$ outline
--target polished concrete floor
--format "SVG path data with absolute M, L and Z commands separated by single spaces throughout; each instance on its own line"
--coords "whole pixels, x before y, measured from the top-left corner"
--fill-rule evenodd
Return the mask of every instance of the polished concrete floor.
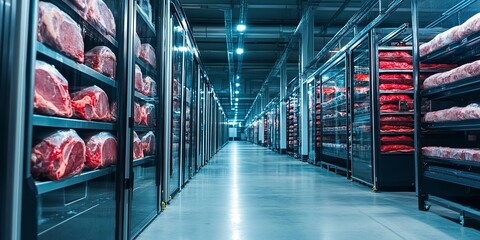
M 243 142 L 233 142 L 220 151 L 187 185 L 171 202 L 155 221 L 154 220 L 137 239 L 181 239 L 232 240 L 335 239 L 433 239 L 437 240 L 454 239 L 480 239 L 480 232 L 473 227 L 462 227 L 457 221 L 458 214 L 433 205 L 429 212 L 418 211 L 415 195 L 411 193 L 373 193 L 365 186 L 355 183 L 324 169 L 307 164 L 258 146 Z

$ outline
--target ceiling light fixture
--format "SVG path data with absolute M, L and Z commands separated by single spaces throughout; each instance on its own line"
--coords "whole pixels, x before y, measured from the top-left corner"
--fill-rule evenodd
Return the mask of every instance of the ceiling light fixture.
M 237 31 L 242 32 L 244 32 L 246 29 L 246 25 L 242 24 L 238 24 L 237 27 Z
M 236 52 L 238 55 L 242 55 L 244 53 L 244 49 L 242 48 L 238 48 L 237 47 Z
M 237 83 L 235 84 L 237 88 L 238 87 L 240 86 L 240 83 Z
M 237 90 L 233 93 L 238 94 L 239 94 L 239 91 Z
M 238 102 L 240 100 L 237 98 L 235 98 L 235 101 Z

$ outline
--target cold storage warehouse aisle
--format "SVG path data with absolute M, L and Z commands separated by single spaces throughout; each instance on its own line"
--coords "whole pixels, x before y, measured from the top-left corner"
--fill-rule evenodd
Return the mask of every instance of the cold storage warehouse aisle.
M 344 178 L 326 170 L 295 160 L 287 155 L 279 155 L 267 149 L 246 142 L 232 142 L 220 151 L 190 182 L 165 210 L 137 239 L 155 239 L 161 236 L 166 239 L 480 239 L 480 232 L 467 227 L 463 227 L 456 222 L 455 214 L 434 206 L 430 212 L 417 211 L 417 202 L 414 193 L 373 193 L 366 191 L 364 187 L 356 183 L 346 184 Z

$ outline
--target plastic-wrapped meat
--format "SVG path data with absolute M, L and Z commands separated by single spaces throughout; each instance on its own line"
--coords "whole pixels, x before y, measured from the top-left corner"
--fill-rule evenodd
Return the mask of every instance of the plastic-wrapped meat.
M 117 102 L 112 102 L 112 104 L 110 106 L 110 119 L 112 122 L 116 122 L 118 114 L 117 111 L 118 111 L 118 107 Z
M 415 130 L 410 126 L 394 125 L 390 125 L 382 124 L 380 129 L 382 133 L 383 132 L 397 132 L 401 133 L 405 132 L 406 133 L 412 132 Z
M 78 62 L 83 63 L 84 61 L 84 43 L 80 26 L 68 15 L 53 4 L 40 1 L 38 4 L 38 21 L 37 40 L 65 54 Z
M 74 130 L 60 130 L 42 139 L 41 142 L 33 147 L 31 155 L 31 170 L 32 176 L 36 179 L 43 179 L 47 178 L 51 180 L 58 180 L 70 177 L 79 174 L 84 167 L 86 156 L 86 147 L 84 142 Z
M 135 65 L 135 82 L 134 87 L 136 91 L 141 92 L 143 91 L 144 85 L 142 72 L 139 66 L 137 65 Z
M 402 84 L 380 84 L 379 89 L 382 91 L 405 91 L 414 90 L 414 88 L 412 85 Z
M 173 79 L 172 83 L 173 93 L 173 97 L 178 97 L 179 95 L 179 86 L 178 81 L 177 79 Z
M 458 41 L 463 38 L 462 33 L 461 26 L 456 26 L 444 32 L 439 34 L 436 36 L 430 41 L 420 46 L 420 55 L 421 57 L 433 52 L 447 45 L 456 41 Z
M 88 0 L 87 21 L 97 28 L 101 33 L 105 33 L 115 38 L 116 34 L 116 25 L 114 17 L 111 11 L 108 7 L 103 0 Z
M 479 162 L 480 160 L 480 150 L 478 149 L 458 148 L 442 147 L 428 146 L 422 148 L 422 153 L 424 156 L 431 157 L 450 159 L 460 160 L 473 161 Z
M 463 38 L 468 36 L 479 31 L 480 31 L 480 13 L 477 13 L 462 24 L 460 28 L 461 28 L 461 37 Z
M 134 103 L 134 123 L 137 124 L 141 124 L 142 120 L 142 108 L 139 103 Z
M 156 88 L 156 82 L 150 77 L 148 76 L 143 79 L 143 87 L 142 94 L 147 95 L 145 96 L 155 97 L 157 93 Z
M 412 142 L 415 140 L 412 137 L 403 135 L 398 135 L 400 136 L 382 136 L 380 140 L 383 142 Z
M 390 61 L 379 61 L 379 68 L 382 69 L 398 69 L 402 70 L 409 69 L 413 69 L 413 67 L 411 63 L 404 62 Z
M 409 96 L 405 94 L 390 94 L 386 95 L 381 95 L 380 98 L 380 102 L 397 102 L 402 101 L 413 102 L 413 99 Z
M 71 100 L 69 93 L 69 89 L 68 82 L 53 66 L 41 61 L 36 61 L 34 91 L 34 112 L 37 113 L 49 115 L 53 115 L 67 117 L 71 117 L 73 113 L 72 109 Z
M 383 152 L 414 152 L 414 148 L 412 146 L 401 144 L 385 144 L 387 145 L 382 145 L 380 151 Z
M 142 145 L 144 154 L 145 155 L 155 154 L 155 152 L 156 142 L 154 133 L 151 131 L 150 131 L 145 134 L 141 136 Z
M 457 121 L 479 119 L 480 119 L 480 106 L 475 103 L 469 105 L 465 107 L 454 107 L 447 109 L 431 112 L 426 113 L 424 118 L 425 122 L 436 122 Z
M 82 14 L 82 15 L 86 13 L 87 7 L 87 0 L 68 0 L 68 2 L 72 3 Z
M 414 120 L 412 116 L 381 116 L 380 118 L 380 122 L 413 122 Z
M 155 105 L 148 103 L 147 103 L 143 106 L 142 107 L 142 113 L 141 111 L 142 116 L 142 120 L 141 124 L 143 125 L 150 126 L 155 126 L 156 124 L 156 118 L 155 109 Z
M 398 112 L 399 110 L 399 105 L 397 104 L 384 104 L 380 106 L 380 112 Z
M 88 51 L 85 55 L 85 64 L 90 67 L 96 71 L 105 75 L 113 79 L 115 78 L 116 66 L 116 56 L 108 47 L 104 46 L 98 46 Z
M 413 80 L 413 78 L 412 74 L 407 74 L 385 73 L 381 73 L 379 76 L 379 77 L 381 80 L 396 79 L 408 79 Z
M 135 56 L 138 58 L 140 57 L 141 49 L 141 42 L 140 38 L 137 33 L 138 32 L 135 32 L 134 41 Z
M 369 81 L 369 74 L 359 73 L 354 75 L 355 76 L 355 80 L 360 81 Z
M 117 160 L 117 141 L 114 135 L 108 132 L 101 132 L 86 139 L 86 167 L 89 169 L 96 169 L 116 164 Z
M 479 61 L 475 61 L 471 63 L 466 64 L 459 67 L 446 72 L 436 74 L 429 77 L 424 81 L 423 85 L 424 89 L 427 89 L 458 81 L 464 79 L 472 77 L 479 76 L 480 74 L 480 59 Z
M 83 89 L 79 91 L 72 94 L 72 106 L 74 110 L 74 116 L 88 121 L 93 120 L 108 121 L 110 118 L 110 109 L 108 97 L 106 93 L 102 89 L 97 86 L 92 86 Z
M 399 58 L 397 57 L 404 58 L 410 58 L 413 56 L 407 51 L 381 51 L 377 54 L 379 54 L 379 57 L 390 57 Z
M 156 57 L 155 49 L 149 44 L 147 43 L 143 43 L 145 44 L 141 44 L 141 48 L 140 57 L 143 61 L 155 68 L 157 68 Z
M 142 141 L 141 140 L 138 136 L 136 132 L 134 130 L 133 135 L 133 159 L 139 159 L 144 157 Z

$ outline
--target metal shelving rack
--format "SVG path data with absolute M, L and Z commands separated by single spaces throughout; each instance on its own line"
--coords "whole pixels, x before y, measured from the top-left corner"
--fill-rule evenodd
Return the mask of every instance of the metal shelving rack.
M 299 157 L 299 123 L 298 119 L 299 117 L 298 92 L 295 91 L 291 93 L 288 99 L 287 106 L 287 153 L 295 157 Z
M 416 155 L 418 208 L 427 211 L 433 203 L 459 212 L 459 221 L 463 226 L 468 218 L 480 220 L 480 206 L 477 201 L 480 196 L 480 170 L 478 162 L 457 159 L 433 157 L 424 154 L 420 149 L 427 146 L 434 146 L 471 149 L 478 146 L 477 136 L 480 130 L 478 120 L 452 121 L 429 123 L 422 122 L 422 115 L 427 112 L 445 109 L 455 106 L 462 107 L 479 100 L 480 87 L 477 76 L 465 79 L 435 87 L 419 92 L 416 107 L 417 118 L 415 124 L 417 143 L 415 148 L 419 149 Z M 412 0 L 413 12 L 412 17 L 413 23 L 414 67 L 417 71 L 414 78 L 419 88 L 423 83 L 418 70 L 421 64 L 432 63 L 456 64 L 461 65 L 478 60 L 478 55 L 480 43 L 480 32 L 475 32 L 457 41 L 451 42 L 421 57 L 419 49 L 421 44 L 430 41 L 433 37 L 431 29 L 440 25 L 444 27 L 443 31 L 463 23 L 480 9 L 480 1 L 445 2 L 437 6 L 440 11 L 436 14 L 431 14 L 425 10 L 424 6 L 430 5 L 433 1 L 425 0 Z

